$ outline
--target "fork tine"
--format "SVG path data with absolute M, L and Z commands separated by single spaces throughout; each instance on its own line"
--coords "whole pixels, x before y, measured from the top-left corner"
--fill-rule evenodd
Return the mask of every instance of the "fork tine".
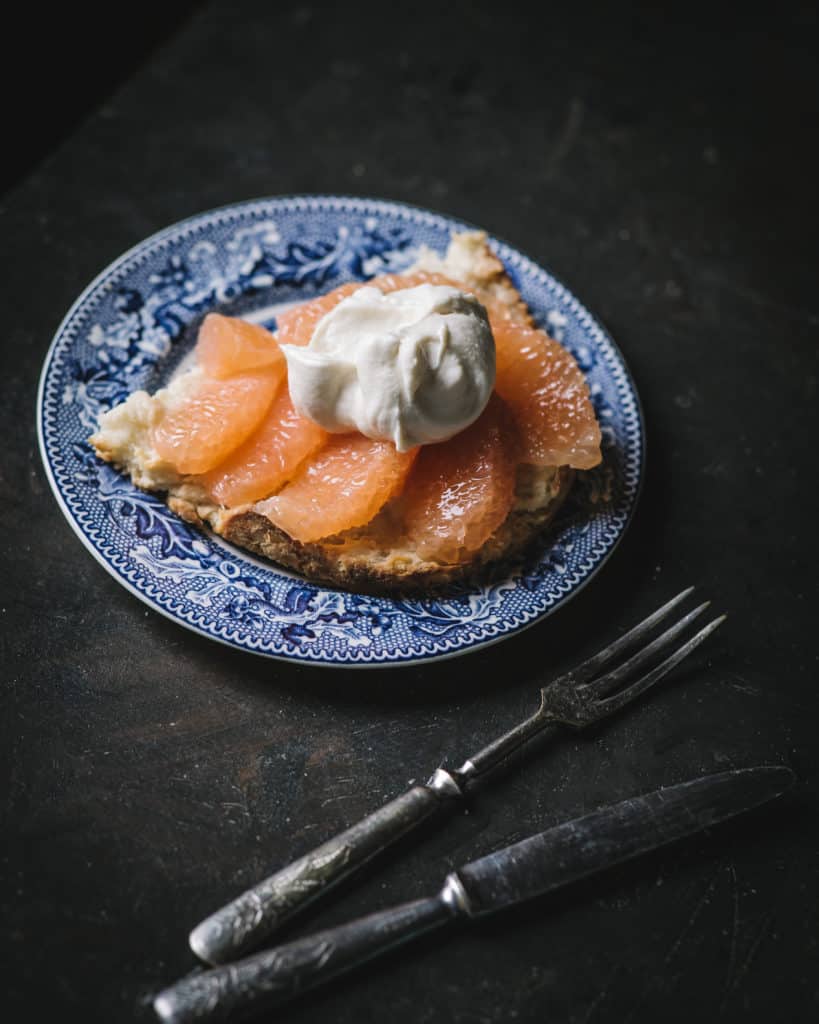
M 671 655 L 643 677 L 623 690 L 599 702 L 596 707 L 597 714 L 595 720 L 599 720 L 617 711 L 645 692 L 685 658 L 725 621 L 726 616 L 722 615 L 710 622 Z
M 698 606 L 623 663 L 600 678 L 581 686 L 584 697 L 599 698 L 613 691 L 633 673 L 647 664 L 653 656 L 667 647 L 710 605 L 710 600 Z
M 583 684 L 592 680 L 600 669 L 627 648 L 643 640 L 650 631 L 693 592 L 694 586 L 687 588 L 611 644 L 572 670 L 568 675 L 576 684 Z

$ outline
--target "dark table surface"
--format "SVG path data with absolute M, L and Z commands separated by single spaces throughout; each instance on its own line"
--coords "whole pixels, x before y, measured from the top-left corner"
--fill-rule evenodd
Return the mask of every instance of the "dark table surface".
M 149 1021 L 151 994 L 194 966 L 186 932 L 205 912 L 449 759 L 464 755 L 533 707 L 537 687 L 691 582 L 730 616 L 727 625 L 652 700 L 591 736 L 543 744 L 443 829 L 383 860 L 290 934 L 433 891 L 449 867 L 589 808 L 708 771 L 767 762 L 792 764 L 802 781 L 781 805 L 476 928 L 426 940 L 301 1001 L 276 1018 L 296 1022 L 419 1021 L 814 1021 L 819 1013 L 816 582 L 817 205 L 815 16 L 794 8 L 736 20 L 713 9 L 702 21 L 555 4 L 537 24 L 512 7 L 454 4 L 405 11 L 403 23 L 381 3 L 322 13 L 318 7 L 221 2 L 196 12 L 0 203 L 4 247 L 2 448 L 3 646 L 1 917 L 4 1013 L 9 1020 Z M 386 671 L 330 671 L 244 656 L 185 631 L 144 607 L 96 564 L 67 526 L 47 486 L 36 447 L 33 410 L 39 368 L 61 316 L 90 278 L 129 246 L 179 218 L 233 200 L 295 192 L 349 193 L 407 200 L 478 223 L 554 269 L 609 327 L 630 364 L 644 404 L 650 456 L 642 500 L 629 533 L 605 569 L 571 604 L 516 639 L 444 666 Z

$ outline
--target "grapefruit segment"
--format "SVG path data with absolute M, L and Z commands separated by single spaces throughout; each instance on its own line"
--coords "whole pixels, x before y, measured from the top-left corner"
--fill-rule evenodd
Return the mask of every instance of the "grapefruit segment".
M 324 444 L 328 435 L 319 425 L 295 412 L 286 385 L 280 389 L 260 426 L 248 439 L 223 462 L 199 479 L 207 491 L 221 506 L 232 507 L 260 500 L 277 491 L 292 477 L 302 462 Z
M 153 443 L 157 453 L 181 474 L 198 474 L 206 472 L 219 464 L 248 438 L 259 425 L 267 412 L 282 378 L 282 371 L 277 368 L 264 368 L 216 381 L 204 375 L 195 390 L 177 405 L 166 412 L 153 430 Z
M 370 522 L 388 500 L 402 489 L 418 450 L 399 453 L 391 442 L 372 440 L 360 434 L 331 435 L 325 446 L 303 464 L 291 482 L 277 495 L 256 505 L 256 511 L 264 515 L 290 536 L 303 543 L 314 541 Z
M 404 533 L 422 557 L 445 563 L 457 563 L 465 561 L 484 544 L 506 518 L 513 504 L 517 458 L 517 439 L 515 425 L 509 410 L 502 399 L 493 394 L 484 412 L 472 425 L 446 442 L 423 447 L 409 477 L 402 497 Z
M 422 284 L 443 285 L 453 287 L 463 291 L 470 291 L 470 289 L 446 276 L 437 272 L 414 271 L 407 274 L 391 274 L 379 276 L 366 283 L 378 287 L 383 293 L 389 293 L 394 291 L 418 286 Z
M 309 343 L 318 322 L 344 298 L 363 286 L 363 282 L 352 282 L 341 286 L 317 298 L 300 304 L 283 311 L 277 315 L 277 338 L 280 344 L 288 344 L 305 346 Z
M 521 460 L 539 465 L 567 465 L 580 469 L 590 469 L 601 461 L 601 435 L 585 378 L 571 354 L 543 331 L 528 327 L 509 319 L 501 319 L 489 314 L 496 345 L 496 390 L 512 409 L 522 440 Z
M 213 378 L 223 379 L 235 374 L 262 367 L 278 365 L 284 371 L 284 358 L 273 335 L 263 327 L 238 318 L 225 316 L 217 313 L 210 313 L 204 319 L 199 330 L 196 348 L 197 361 L 207 375 Z

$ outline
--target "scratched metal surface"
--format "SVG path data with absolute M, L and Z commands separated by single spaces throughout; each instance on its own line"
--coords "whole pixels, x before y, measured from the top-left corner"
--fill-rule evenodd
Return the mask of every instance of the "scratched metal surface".
M 536 687 L 692 581 L 731 615 L 703 655 L 648 704 L 588 738 L 541 744 L 445 827 L 368 869 L 368 879 L 290 929 L 290 936 L 429 891 L 452 866 L 596 805 L 707 771 L 784 759 L 803 776 L 802 789 L 781 806 L 472 929 L 427 940 L 292 1006 L 284 1018 L 295 1023 L 393 1019 L 395 1024 L 518 1020 L 605 1024 L 652 1020 L 814 1021 L 819 1010 L 816 713 L 815 467 L 817 351 L 815 149 L 803 140 L 816 111 L 815 16 L 778 10 L 777 18 L 691 22 L 561 8 L 546 25 L 509 28 L 484 6 L 440 5 L 388 32 L 376 4 L 333 15 L 250 2 L 209 4 L 0 205 L 4 246 L 2 572 L 3 671 L 0 936 L 7 1013 L 111 1023 L 151 1021 L 151 994 L 194 966 L 184 938 L 190 925 L 250 882 L 367 812 L 450 756 L 460 758 L 535 705 Z M 202 209 L 243 198 L 298 190 L 382 195 L 434 207 L 484 225 L 556 270 L 604 320 L 626 354 L 645 404 L 650 467 L 636 523 L 604 573 L 557 616 L 487 653 L 439 666 L 362 675 L 252 660 L 182 631 L 138 604 L 96 565 L 70 532 L 48 491 L 35 449 L 33 407 L 37 375 L 52 332 L 74 297 L 100 268 L 151 231 Z

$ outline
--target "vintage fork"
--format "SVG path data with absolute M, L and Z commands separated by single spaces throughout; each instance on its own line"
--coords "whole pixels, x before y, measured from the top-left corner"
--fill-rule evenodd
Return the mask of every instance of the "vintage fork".
M 464 797 L 466 787 L 504 762 L 510 754 L 550 725 L 581 729 L 604 720 L 645 692 L 685 658 L 724 621 L 725 615 L 714 619 L 633 682 L 627 682 L 666 652 L 711 602 L 702 603 L 603 676 L 599 672 L 624 653 L 644 643 L 652 631 L 693 592 L 693 587 L 686 589 L 603 650 L 541 689 L 540 709 L 454 769 L 438 768 L 426 784 L 414 787 L 337 836 L 260 882 L 200 923 L 190 934 L 190 947 L 201 959 L 214 964 L 230 962 L 258 946 L 290 917 L 400 838 L 444 808 L 453 808 Z

